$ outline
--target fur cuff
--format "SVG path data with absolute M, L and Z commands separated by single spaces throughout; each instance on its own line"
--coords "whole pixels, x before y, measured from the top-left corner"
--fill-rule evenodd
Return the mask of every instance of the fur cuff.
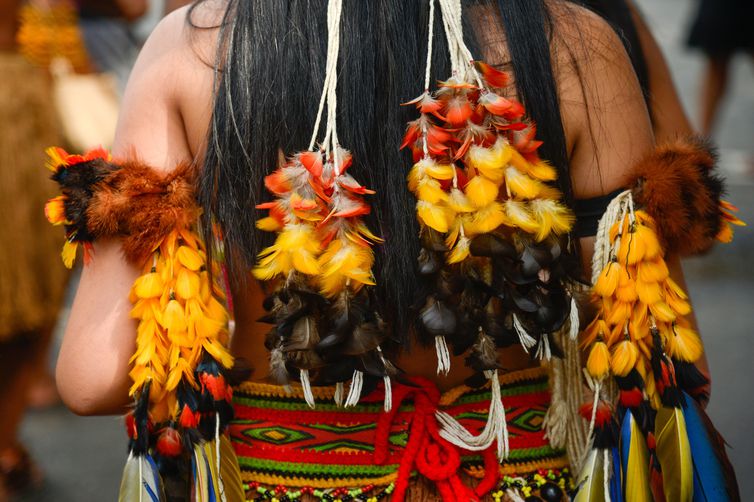
M 65 215 L 66 234 L 69 241 L 88 244 L 99 238 L 118 237 L 122 239 L 124 255 L 128 261 L 140 265 L 145 262 L 160 242 L 174 229 L 189 228 L 196 222 L 200 213 L 194 194 L 194 169 L 189 165 L 180 165 L 168 173 L 159 173 L 144 163 L 132 160 L 114 163 L 104 152 L 82 156 L 63 156 L 59 150 L 57 158 L 53 155 L 53 180 L 60 184 Z
M 702 253 L 711 248 L 725 224 L 720 206 L 720 198 L 724 191 L 722 178 L 715 172 L 717 154 L 709 143 L 698 137 L 689 137 L 658 147 L 635 167 L 635 177 L 632 182 L 634 198 L 657 222 L 657 230 L 666 252 L 687 255 Z

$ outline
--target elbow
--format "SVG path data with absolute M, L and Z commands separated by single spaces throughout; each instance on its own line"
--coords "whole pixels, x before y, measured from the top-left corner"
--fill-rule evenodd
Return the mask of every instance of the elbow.
M 62 401 L 70 411 L 79 416 L 96 416 L 124 414 L 127 410 L 129 401 L 127 387 L 127 383 L 117 381 L 115 378 L 109 378 L 105 375 L 84 374 L 79 368 L 72 369 L 59 361 L 56 370 L 56 385 Z

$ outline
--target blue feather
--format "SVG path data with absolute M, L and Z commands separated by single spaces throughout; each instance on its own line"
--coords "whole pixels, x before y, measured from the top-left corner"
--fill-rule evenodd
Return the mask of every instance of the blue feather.
M 694 481 L 694 487 L 693 502 L 726 502 L 732 500 L 729 495 L 723 468 L 720 464 L 717 451 L 710 439 L 705 423 L 691 397 L 685 394 L 685 401 L 683 405 L 683 410 L 693 463 Z
M 631 441 L 631 421 L 632 415 L 630 410 L 626 410 L 621 424 L 619 446 L 620 444 L 620 455 L 622 473 L 626 472 Z
M 622 464 L 620 452 L 618 447 L 613 447 L 611 456 L 612 466 L 612 475 L 609 486 L 610 492 L 610 497 L 612 502 L 623 502 L 622 471 Z

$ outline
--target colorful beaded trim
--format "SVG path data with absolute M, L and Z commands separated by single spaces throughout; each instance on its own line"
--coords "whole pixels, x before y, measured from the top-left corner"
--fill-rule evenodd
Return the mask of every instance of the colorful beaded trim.
M 257 482 L 243 484 L 249 501 L 291 502 L 299 500 L 306 494 L 324 502 L 376 502 L 382 500 L 392 494 L 394 487 L 393 483 L 381 489 L 377 489 L 372 485 L 354 489 L 342 488 L 323 490 L 307 487 L 292 489 L 279 485 L 273 488 L 262 486 Z M 493 490 L 489 495 L 494 502 L 500 502 L 504 500 L 508 491 L 513 490 L 518 494 L 530 500 L 558 501 L 562 500 L 564 494 L 572 492 L 574 488 L 574 484 L 568 468 L 558 469 L 542 469 L 524 476 L 514 474 L 503 476 L 502 481 L 497 489 Z

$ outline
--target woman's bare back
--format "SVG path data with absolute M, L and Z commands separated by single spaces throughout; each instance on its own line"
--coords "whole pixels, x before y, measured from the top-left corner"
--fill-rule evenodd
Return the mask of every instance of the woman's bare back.
M 594 14 L 560 1 L 552 1 L 556 30 L 553 42 L 554 65 L 574 189 L 577 199 L 606 194 L 624 184 L 628 168 L 652 146 L 653 138 L 648 115 L 637 80 L 621 42 L 609 26 Z M 224 9 L 222 0 L 203 1 L 192 13 L 192 27 L 186 21 L 187 7 L 170 14 L 151 35 L 134 69 L 125 96 L 114 149 L 115 157 L 136 156 L 159 169 L 168 169 L 182 162 L 201 162 L 211 116 L 217 36 Z M 73 410 L 84 414 L 117 412 L 127 403 L 128 360 L 134 349 L 135 323 L 129 317 L 128 290 L 139 272 L 122 259 L 118 242 L 98 243 L 94 263 L 85 269 L 66 332 L 57 372 L 62 397 Z M 261 289 L 254 283 L 248 290 L 235 292 L 236 328 L 233 353 L 248 360 L 257 369 L 253 379 L 264 379 L 269 358 L 262 341 L 269 327 L 255 322 L 263 315 Z M 408 373 L 437 379 L 439 387 L 452 387 L 469 375 L 463 364 L 456 364 L 453 374 L 439 380 L 435 373 L 434 351 L 417 347 L 397 361 Z M 483 57 L 503 61 L 507 58 L 502 30 L 497 28 L 496 36 L 487 37 Z M 520 349 L 511 349 L 500 359 L 506 369 L 515 369 L 532 364 Z M 589 261 L 591 242 L 583 241 L 585 263 Z

